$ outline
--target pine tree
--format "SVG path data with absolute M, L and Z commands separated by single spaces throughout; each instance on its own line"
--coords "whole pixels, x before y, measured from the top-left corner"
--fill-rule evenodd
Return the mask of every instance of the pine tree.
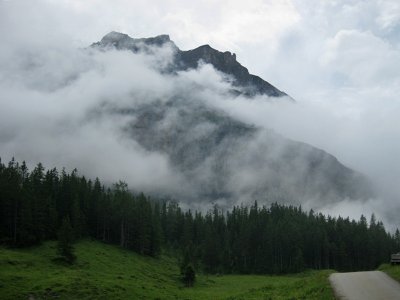
M 160 252 L 161 251 L 162 233 L 160 219 L 160 210 L 159 203 L 156 203 L 153 209 L 153 213 L 151 225 L 151 232 L 150 249 L 150 253 L 148 253 L 152 256 L 157 256 Z
M 394 236 L 395 244 L 395 251 L 398 252 L 400 251 L 400 233 L 398 228 L 397 228 Z
M 185 276 L 186 268 L 189 264 L 193 266 L 194 264 L 194 246 L 192 242 L 189 242 L 184 249 L 182 259 L 180 265 L 180 270 L 182 275 Z
M 183 281 L 187 287 L 192 287 L 195 281 L 195 272 L 194 268 L 192 264 L 188 264 L 185 268 L 183 279 Z
M 73 264 L 76 259 L 76 257 L 74 253 L 74 249 L 72 244 L 74 239 L 74 231 L 72 227 L 71 226 L 69 218 L 67 217 L 68 218 L 64 218 L 62 225 L 58 233 L 58 255 L 59 253 L 61 259 L 70 264 Z

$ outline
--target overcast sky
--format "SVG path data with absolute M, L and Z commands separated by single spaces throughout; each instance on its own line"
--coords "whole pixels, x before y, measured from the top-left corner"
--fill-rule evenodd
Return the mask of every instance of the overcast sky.
M 34 49 L 63 47 L 67 49 L 85 47 L 98 40 L 112 30 L 126 33 L 133 37 L 147 37 L 168 33 L 178 47 L 184 50 L 207 44 L 221 51 L 230 51 L 236 53 L 238 61 L 248 68 L 251 73 L 258 75 L 293 97 L 297 102 L 295 107 L 258 107 L 254 109 L 243 109 L 255 104 L 234 103 L 229 109 L 232 114 L 261 126 L 272 127 L 284 135 L 322 148 L 333 154 L 346 164 L 373 177 L 389 190 L 393 199 L 400 196 L 398 184 L 400 177 L 400 120 L 400 0 L 354 0 L 314 1 L 310 0 L 266 1 L 165 0 L 159 1 L 133 0 L 0 0 L 0 56 L 4 58 L 11 52 Z M 0 66 L 10 68 L 13 62 L 2 60 Z M 58 61 L 57 51 L 53 51 L 54 56 L 44 58 Z M 58 67 L 68 71 L 70 65 L 66 63 Z M 79 62 L 74 53 L 70 64 Z M 0 80 L 8 75 L 0 73 Z

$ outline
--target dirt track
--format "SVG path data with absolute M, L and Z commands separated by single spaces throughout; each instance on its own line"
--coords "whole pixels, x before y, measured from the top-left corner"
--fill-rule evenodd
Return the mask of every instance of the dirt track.
M 355 300 L 389 300 L 400 299 L 400 284 L 381 271 L 369 271 L 367 272 L 337 273 L 332 274 L 329 279 L 332 286 L 338 299 Z

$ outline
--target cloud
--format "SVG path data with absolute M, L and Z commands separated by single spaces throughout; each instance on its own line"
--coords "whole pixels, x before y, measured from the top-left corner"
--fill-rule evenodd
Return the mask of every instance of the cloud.
M 321 63 L 323 67 L 328 69 L 336 75 L 342 78 L 342 84 L 356 87 L 359 86 L 363 87 L 371 83 L 375 85 L 389 85 L 394 80 L 396 84 L 399 80 L 400 52 L 394 48 L 388 43 L 369 32 L 363 32 L 352 30 L 341 30 L 331 39 L 326 44 L 326 50 L 324 54 L 321 58 Z

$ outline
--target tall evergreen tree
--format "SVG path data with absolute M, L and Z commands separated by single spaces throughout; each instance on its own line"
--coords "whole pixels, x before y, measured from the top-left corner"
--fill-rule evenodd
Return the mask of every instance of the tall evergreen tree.
M 74 232 L 69 219 L 67 216 L 63 221 L 58 233 L 58 253 L 63 260 L 68 263 L 71 264 L 76 260 L 76 257 L 74 253 L 73 243 L 74 239 Z

